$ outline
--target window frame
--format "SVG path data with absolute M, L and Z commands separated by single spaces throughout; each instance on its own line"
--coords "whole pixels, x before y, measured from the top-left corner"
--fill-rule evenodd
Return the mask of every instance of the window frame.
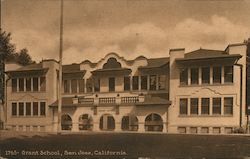
M 198 108 L 199 110 L 199 98 L 190 98 L 190 114 L 193 115 L 198 115 L 199 111 Z
M 182 115 L 188 115 L 188 98 L 180 98 L 179 103 L 179 114 Z M 184 102 L 186 103 L 182 103 L 182 101 Z M 181 105 L 184 104 L 186 105 Z

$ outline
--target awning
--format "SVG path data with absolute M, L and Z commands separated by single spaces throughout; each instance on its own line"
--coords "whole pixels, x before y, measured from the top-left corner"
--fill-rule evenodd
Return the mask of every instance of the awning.
M 85 75 L 86 71 L 75 71 L 73 72 L 63 72 L 63 78 L 64 80 L 71 79 L 83 79 L 84 75 Z
M 127 68 L 114 68 L 110 69 L 100 69 L 93 71 L 92 72 L 93 75 L 96 76 L 110 76 L 125 75 L 129 75 L 132 71 L 131 69 Z
M 47 73 L 48 69 L 49 68 L 41 68 L 41 69 L 25 70 L 18 70 L 5 72 L 9 75 L 7 76 L 10 76 L 12 78 L 26 77 L 30 77 L 43 76 Z

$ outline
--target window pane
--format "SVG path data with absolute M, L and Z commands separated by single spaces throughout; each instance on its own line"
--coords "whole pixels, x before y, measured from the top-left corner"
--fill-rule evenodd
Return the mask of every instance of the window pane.
M 150 75 L 150 90 L 156 90 L 156 75 Z
M 209 114 L 209 109 L 210 99 L 208 98 L 202 98 L 201 105 L 201 114 Z
M 213 114 L 221 114 L 221 98 L 213 98 Z
M 24 78 L 19 78 L 19 91 L 24 91 Z
M 209 84 L 210 82 L 210 68 L 208 67 L 203 67 L 202 70 L 202 84 Z
M 218 134 L 220 133 L 220 127 L 213 127 L 213 133 Z
M 35 77 L 33 79 L 33 91 L 38 91 L 38 79 L 39 78 Z
M 46 112 L 46 103 L 44 102 L 40 102 L 40 114 L 41 116 L 45 116 Z
M 209 133 L 209 128 L 207 127 L 201 127 L 201 133 Z
M 70 81 L 68 80 L 64 80 L 64 93 L 69 93 L 70 87 Z
M 94 90 L 95 92 L 99 92 L 100 90 L 100 79 L 99 78 L 95 78 L 94 81 Z
M 92 80 L 92 78 L 89 78 L 89 80 L 88 78 L 86 82 L 87 92 L 93 92 L 92 85 L 93 85 Z
M 191 108 L 190 113 L 193 114 L 198 114 L 198 98 L 191 98 L 191 105 L 190 103 Z
M 12 92 L 17 92 L 17 79 L 12 79 Z
M 133 90 L 138 90 L 139 84 L 138 80 L 139 82 L 139 80 L 138 76 L 133 76 L 132 79 L 132 86 Z
M 33 102 L 33 115 L 36 116 L 38 115 L 38 102 Z
M 46 91 L 46 77 L 40 77 L 40 91 Z
M 186 99 L 180 99 L 180 114 L 185 114 L 186 116 L 187 112 L 187 104 L 188 100 Z
M 227 82 L 232 83 L 233 81 L 233 66 L 225 66 L 224 69 L 224 82 Z
M 186 68 L 182 69 L 180 71 L 180 85 L 187 85 L 188 83 L 188 69 Z
M 186 127 L 178 127 L 178 133 L 186 133 Z
M 221 83 L 221 67 L 213 67 L 213 83 Z
M 31 115 L 31 104 L 32 103 L 28 102 L 26 104 L 26 115 L 29 116 Z
M 110 77 L 109 80 L 109 91 L 115 91 L 115 78 L 114 77 Z
M 17 115 L 17 103 L 12 103 L 12 115 L 15 116 Z
M 80 79 L 79 81 L 78 79 L 79 88 L 79 92 L 83 93 L 84 91 L 85 86 L 84 85 L 84 79 Z
M 126 77 L 124 77 L 124 89 L 125 91 L 130 90 L 130 77 L 128 76 Z
M 147 90 L 147 86 L 148 80 L 147 76 L 141 76 L 141 90 Z
M 23 116 L 24 114 L 24 103 L 20 102 L 19 105 L 19 116 Z
M 26 78 L 26 91 L 31 91 L 31 78 Z
M 197 127 L 190 127 L 190 133 L 196 134 L 198 131 Z
M 228 115 L 232 115 L 233 113 L 233 98 L 231 97 L 225 97 L 224 100 L 224 114 Z
M 71 93 L 77 93 L 77 81 L 78 80 L 75 79 L 71 80 Z
M 197 68 L 192 68 L 191 71 L 191 84 L 198 84 L 199 78 L 199 69 Z
M 159 80 L 158 84 L 159 90 L 165 90 L 166 88 L 166 75 L 159 75 L 158 82 Z

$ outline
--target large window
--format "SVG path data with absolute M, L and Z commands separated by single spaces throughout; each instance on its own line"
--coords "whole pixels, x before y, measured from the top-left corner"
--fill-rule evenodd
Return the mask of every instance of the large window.
M 233 66 L 225 66 L 224 69 L 224 82 L 227 83 L 232 83 L 233 81 Z
M 17 92 L 17 80 L 18 79 L 14 78 L 12 80 L 12 92 Z
M 210 67 L 202 67 L 202 84 L 209 84 L 210 82 Z
M 92 82 L 92 78 L 88 78 L 86 82 L 87 93 L 88 92 L 93 92 L 93 86 L 92 88 L 93 83 Z
M 233 98 L 231 97 L 225 97 L 224 100 L 224 114 L 227 115 L 232 115 L 233 113 Z
M 40 77 L 40 91 L 45 91 L 46 89 L 46 77 L 42 76 L 44 77 Z
M 159 75 L 158 78 L 158 86 L 159 90 L 165 90 L 166 88 L 166 75 Z
M 77 93 L 77 80 L 76 79 L 72 79 L 71 82 L 71 93 Z
M 186 68 L 184 68 L 180 70 L 180 85 L 187 85 L 188 83 L 188 69 Z
M 130 78 L 131 77 L 127 76 L 125 77 L 124 78 L 124 91 L 126 91 L 130 90 Z
M 96 92 L 100 92 L 100 79 L 98 78 L 94 78 L 94 91 Z
M 34 116 L 38 116 L 38 102 L 33 102 L 33 114 Z
M 156 90 L 156 75 L 150 75 L 150 90 Z
M 209 114 L 209 110 L 210 100 L 209 98 L 202 98 L 201 101 L 201 114 Z
M 115 78 L 114 77 L 110 77 L 109 80 L 109 90 L 110 92 L 115 91 Z
M 80 93 L 84 93 L 85 86 L 84 81 L 84 79 L 79 79 L 78 81 L 79 87 L 79 91 Z
M 19 116 L 23 116 L 24 114 L 24 104 L 25 103 L 21 102 L 19 104 Z
M 38 77 L 34 77 L 33 80 L 33 91 L 38 91 L 38 86 L 39 88 L 38 81 Z
M 213 83 L 221 83 L 221 67 L 213 67 Z
M 183 99 L 180 99 L 180 115 L 187 115 L 188 101 L 189 100 L 185 98 L 181 98 Z
M 46 103 L 44 102 L 40 102 L 40 114 L 41 116 L 45 116 L 46 114 Z
M 191 102 L 190 106 L 191 110 L 190 109 L 190 114 L 198 114 L 198 98 L 191 98 L 190 102 Z
M 26 102 L 26 116 L 30 116 L 31 114 L 31 103 L 30 102 Z
M 137 76 L 133 76 L 132 81 L 132 86 L 133 90 L 138 90 L 139 86 L 139 77 Z
M 221 114 L 221 98 L 213 98 L 213 114 Z
M 141 90 L 147 90 L 148 77 L 146 76 L 141 76 Z
M 16 116 L 17 114 L 17 103 L 12 103 L 12 116 Z
M 199 82 L 199 69 L 197 68 L 191 68 L 191 84 L 198 84 Z
M 26 91 L 31 91 L 31 78 L 26 78 Z
M 19 91 L 24 91 L 24 78 L 19 78 Z
M 70 81 L 68 80 L 64 80 L 64 93 L 69 93 L 70 91 Z

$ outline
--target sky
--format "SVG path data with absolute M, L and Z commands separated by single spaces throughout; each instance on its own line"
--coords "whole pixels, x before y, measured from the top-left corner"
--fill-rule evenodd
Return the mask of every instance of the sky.
M 93 62 L 97 62 L 107 54 L 111 52 L 115 52 L 127 59 L 133 59 L 138 56 L 142 55 L 148 58 L 165 57 L 169 56 L 169 49 L 178 48 L 185 48 L 186 52 L 201 48 L 208 49 L 224 50 L 228 44 L 237 43 L 241 43 L 250 36 L 250 0 L 64 0 L 63 59 L 63 64 L 79 63 L 87 59 Z M 2 28 L 6 31 L 12 33 L 12 41 L 16 46 L 17 49 L 27 48 L 33 60 L 38 62 L 44 59 L 58 59 L 59 53 L 59 35 L 60 13 L 60 0 L 2 0 Z

